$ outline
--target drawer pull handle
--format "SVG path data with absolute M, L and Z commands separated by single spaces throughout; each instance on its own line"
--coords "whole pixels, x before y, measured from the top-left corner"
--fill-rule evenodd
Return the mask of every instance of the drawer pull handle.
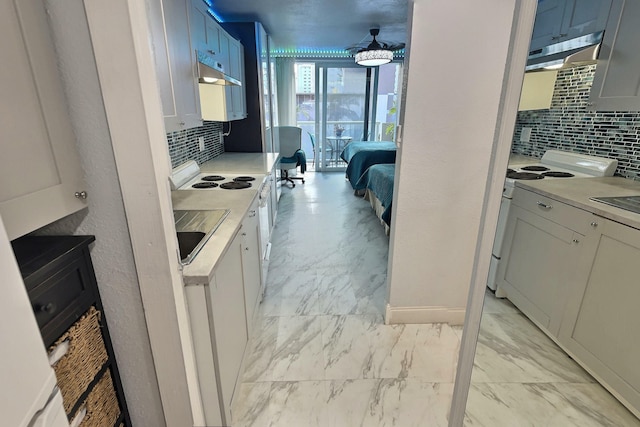
M 577 239 L 573 239 L 572 242 L 576 244 L 580 243 L 579 242 L 579 240 Z
M 592 222 L 591 221 L 590 225 L 595 228 L 596 227 L 598 226 L 598 222 L 594 222 L 596 221 Z
M 552 205 L 548 205 L 542 202 L 538 201 L 537 200 L 537 205 L 545 209 L 552 209 L 553 206 Z
M 39 307 L 39 311 L 42 312 L 52 314 L 55 312 L 57 308 L 55 304 L 50 302 L 51 303 L 48 303 Z
M 250 211 L 248 216 L 251 217 L 255 217 L 256 213 L 256 211 L 254 210 L 252 210 Z

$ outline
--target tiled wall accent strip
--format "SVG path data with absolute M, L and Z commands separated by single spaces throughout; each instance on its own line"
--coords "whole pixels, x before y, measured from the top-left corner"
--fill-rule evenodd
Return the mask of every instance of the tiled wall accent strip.
M 170 156 L 173 168 L 189 160 L 195 160 L 199 165 L 218 156 L 224 152 L 224 143 L 220 139 L 219 134 L 222 130 L 222 123 L 205 121 L 203 126 L 170 133 L 167 133 L 167 137 Z M 199 148 L 198 138 L 203 136 L 204 140 L 205 150 L 201 152 Z
M 618 159 L 619 163 L 616 174 L 631 179 L 640 180 L 640 112 L 594 112 L 588 110 L 588 99 L 596 65 L 587 65 L 559 71 L 552 100 L 552 104 L 550 110 L 522 111 L 518 113 L 512 149 L 513 153 L 539 157 L 548 149 L 556 149 Z M 520 142 L 520 135 L 523 127 L 532 127 L 530 142 Z

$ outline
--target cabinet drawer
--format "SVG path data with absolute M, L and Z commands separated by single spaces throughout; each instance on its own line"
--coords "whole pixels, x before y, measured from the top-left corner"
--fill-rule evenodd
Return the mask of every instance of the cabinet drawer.
M 588 231 L 593 220 L 593 215 L 586 211 L 524 189 L 516 188 L 513 194 L 512 203 L 520 207 L 581 234 L 585 235 Z
M 80 396 L 84 393 L 108 360 L 108 356 L 102 336 L 100 324 L 100 312 L 92 308 L 84 315 L 49 349 L 50 353 L 55 351 L 58 346 L 63 346 L 68 342 L 68 351 L 53 366 L 62 396 L 66 413 L 70 416 Z
M 95 298 L 92 288 L 87 285 L 90 283 L 88 266 L 83 259 L 75 259 L 44 280 L 36 283 L 25 279 L 25 283 L 35 316 L 46 346 L 48 346 L 65 332 L 67 328 L 85 312 Z

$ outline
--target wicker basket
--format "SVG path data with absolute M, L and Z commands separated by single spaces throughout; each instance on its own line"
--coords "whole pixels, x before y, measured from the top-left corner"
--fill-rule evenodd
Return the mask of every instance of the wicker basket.
M 94 379 L 108 358 L 101 332 L 99 321 L 101 313 L 92 307 L 51 347 L 50 351 L 65 340 L 69 340 L 69 350 L 60 360 L 53 365 L 56 374 L 58 385 L 61 391 L 65 410 L 68 416 L 80 397 Z
M 120 410 L 116 394 L 114 388 L 110 370 L 108 369 L 89 394 L 83 405 L 87 411 L 86 415 L 80 425 L 80 427 L 110 427 L 114 426 L 120 414 Z

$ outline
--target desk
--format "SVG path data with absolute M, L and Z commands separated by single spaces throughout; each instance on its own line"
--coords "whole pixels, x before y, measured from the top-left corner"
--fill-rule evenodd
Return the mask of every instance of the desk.
M 332 157 L 331 161 L 337 166 L 340 154 L 346 145 L 352 140 L 352 136 L 327 136 L 326 139 L 328 143 L 332 150 Z

